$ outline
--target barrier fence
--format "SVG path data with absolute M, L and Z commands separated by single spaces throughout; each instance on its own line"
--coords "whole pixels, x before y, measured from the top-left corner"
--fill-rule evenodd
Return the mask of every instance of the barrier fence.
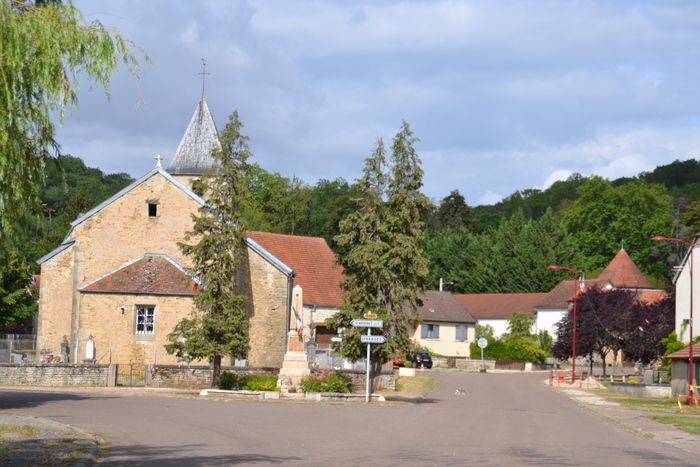
M 12 363 L 35 362 L 37 357 L 36 344 L 36 337 L 33 335 L 9 334 L 0 334 L 0 363 Z

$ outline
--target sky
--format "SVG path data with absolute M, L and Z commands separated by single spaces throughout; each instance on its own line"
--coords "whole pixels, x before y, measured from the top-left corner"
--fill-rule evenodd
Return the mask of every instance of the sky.
M 206 99 L 220 131 L 233 111 L 238 110 L 254 156 L 252 160 L 267 170 L 298 177 L 313 186 L 321 178 L 355 180 L 379 137 L 388 144 L 405 119 L 421 142 L 415 144 L 424 168 L 424 192 L 437 202 L 457 188 L 471 205 L 492 204 L 517 190 L 546 187 L 575 173 L 613 178 L 635 175 L 673 161 L 700 157 L 700 1 L 575 1 L 522 0 L 506 1 L 352 1 L 264 0 L 190 1 L 82 0 L 75 2 L 88 21 L 98 20 L 134 42 L 150 57 L 151 63 L 143 65 L 137 81 L 123 66 L 114 73 L 108 100 L 101 89 L 82 82 L 78 107 L 67 112 L 57 138 L 64 154 L 72 154 L 108 173 L 126 172 L 137 178 L 152 168 L 158 153 L 169 163 L 202 94 L 201 58 L 206 58 Z

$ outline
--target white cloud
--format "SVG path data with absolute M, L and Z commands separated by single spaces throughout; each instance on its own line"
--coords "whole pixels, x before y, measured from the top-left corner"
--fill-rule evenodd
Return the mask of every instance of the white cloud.
M 546 190 L 548 188 L 553 184 L 558 181 L 563 181 L 567 179 L 573 173 L 566 169 L 560 169 L 556 170 L 548 176 L 542 186 L 542 190 Z
M 480 195 L 477 201 L 477 205 L 492 205 L 502 200 L 503 196 L 497 193 L 489 191 Z

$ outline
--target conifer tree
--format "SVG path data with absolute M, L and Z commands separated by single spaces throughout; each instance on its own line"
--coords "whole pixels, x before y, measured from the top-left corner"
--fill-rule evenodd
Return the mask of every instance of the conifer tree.
M 205 195 L 207 204 L 199 209 L 199 214 L 193 216 L 194 226 L 185 239 L 196 240 L 196 244 L 180 243 L 180 248 L 192 261 L 192 272 L 202 280 L 203 289 L 194 298 L 196 309 L 191 317 L 179 322 L 168 337 L 167 351 L 181 358 L 198 359 L 210 359 L 213 368 L 212 387 L 218 387 L 222 357 L 242 358 L 246 356 L 249 348 L 249 319 L 245 296 L 240 293 L 236 279 L 237 271 L 246 253 L 245 238 L 245 229 L 241 218 L 242 204 L 246 198 L 245 172 L 247 160 L 251 156 L 246 137 L 241 134 L 242 124 L 234 111 L 220 137 L 222 148 L 211 153 L 215 161 L 214 167 L 195 184 L 195 190 Z
M 427 262 L 422 252 L 423 224 L 420 211 L 427 205 L 427 198 L 418 191 L 422 185 L 422 171 L 419 158 L 413 146 L 416 141 L 408 125 L 404 123 L 392 143 L 391 175 L 387 176 L 384 169 L 386 159 L 383 141 L 379 141 L 372 155 L 366 160 L 363 177 L 356 183 L 362 195 L 356 201 L 356 210 L 342 221 L 336 241 L 341 251 L 338 260 L 345 270 L 344 288 L 346 306 L 327 322 L 331 329 L 346 328 L 342 343 L 336 347 L 347 359 L 356 360 L 364 356 L 365 347 L 360 343 L 359 336 L 365 330 L 361 328 L 349 328 L 350 321 L 369 311 L 376 313 L 384 322 L 382 332 L 387 340 L 385 344 L 372 346 L 374 372 L 391 356 L 406 350 L 409 345 L 409 328 L 417 322 L 416 312 L 427 274 Z

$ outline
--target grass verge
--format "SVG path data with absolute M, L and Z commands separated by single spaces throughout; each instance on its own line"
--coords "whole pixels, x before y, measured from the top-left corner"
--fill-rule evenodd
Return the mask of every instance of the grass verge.
M 419 375 L 421 376 L 409 377 L 398 377 L 396 381 L 396 391 L 391 394 L 395 394 L 405 396 L 424 396 L 437 386 L 439 380 L 435 377 L 427 375 Z
M 700 416 L 694 415 L 676 415 L 674 416 L 667 415 L 663 416 L 651 416 L 650 418 L 658 422 L 671 425 L 681 430 L 695 435 L 700 436 Z
M 26 437 L 32 437 L 39 433 L 37 429 L 29 425 L 22 425 L 6 423 L 0 423 L 0 438 L 15 437 L 15 436 Z

